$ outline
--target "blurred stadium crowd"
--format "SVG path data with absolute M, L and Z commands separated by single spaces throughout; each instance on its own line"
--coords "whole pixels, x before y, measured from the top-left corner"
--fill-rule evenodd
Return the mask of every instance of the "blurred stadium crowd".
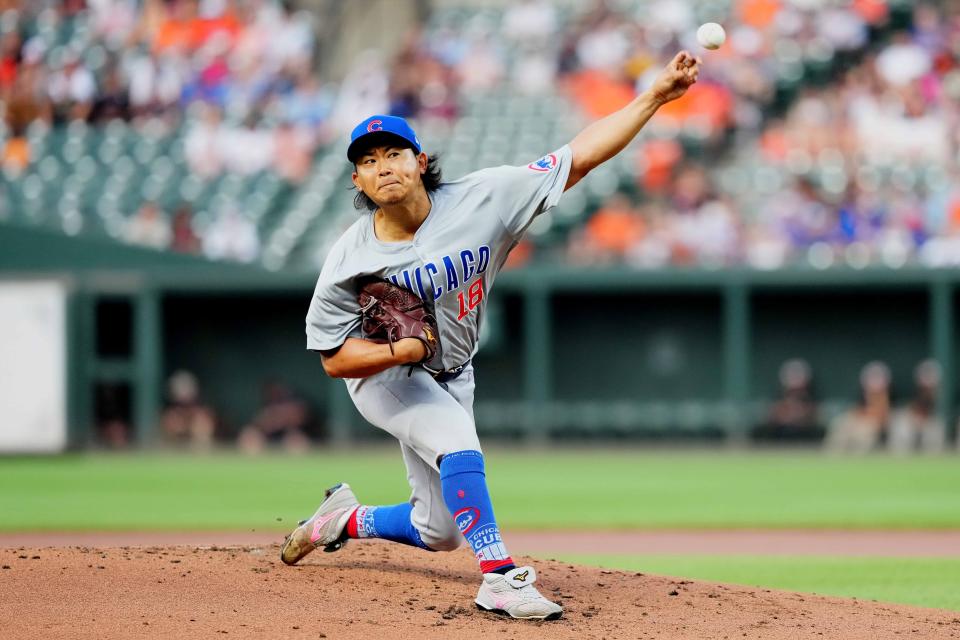
M 818 402 L 811 366 L 801 358 L 784 362 L 779 373 L 781 395 L 767 407 L 766 415 L 750 430 L 754 442 L 821 442 L 825 451 L 835 454 L 864 454 L 884 448 L 893 454 L 938 453 L 945 451 L 949 437 L 947 425 L 937 416 L 936 405 L 942 382 L 942 368 L 933 360 L 923 360 L 914 368 L 912 390 L 898 398 L 893 394 L 893 381 L 890 368 L 881 361 L 868 362 L 862 369 L 859 378 L 860 395 L 855 405 L 829 408 Z
M 132 243 L 283 268 L 316 269 L 327 246 L 354 217 L 343 145 L 344 132 L 362 115 L 383 111 L 414 118 L 428 149 L 440 151 L 447 179 L 489 164 L 523 163 L 568 140 L 585 123 L 627 103 L 678 48 L 689 48 L 706 58 L 700 82 L 685 98 L 664 108 L 626 152 L 594 173 L 533 227 L 514 257 L 515 266 L 533 260 L 594 264 L 623 263 L 639 268 L 746 265 L 767 270 L 784 266 L 952 265 L 960 263 L 960 194 L 957 190 L 960 19 L 949 3 L 864 0 L 597 1 L 584 3 L 525 0 L 505 4 L 441 2 L 386 60 L 374 52 L 361 52 L 343 78 L 325 77 L 315 30 L 328 17 L 278 0 L 0 0 L 0 99 L 3 105 L 0 216 L 58 228 L 68 233 L 101 233 Z M 692 39 L 697 23 L 718 19 L 728 27 L 728 44 L 717 52 L 703 52 Z

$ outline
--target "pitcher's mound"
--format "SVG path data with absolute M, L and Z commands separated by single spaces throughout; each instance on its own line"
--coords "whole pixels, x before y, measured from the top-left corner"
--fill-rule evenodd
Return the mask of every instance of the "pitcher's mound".
M 960 613 L 667 578 L 638 573 L 607 571 L 553 561 L 516 559 L 536 565 L 541 592 L 564 605 L 564 618 L 553 622 L 516 621 L 476 610 L 473 602 L 480 580 L 475 560 L 467 549 L 452 553 L 429 553 L 384 542 L 353 542 L 337 554 L 314 553 L 292 568 L 280 563 L 278 545 L 251 547 L 81 547 L 0 549 L 0 637 L 7 638 L 342 638 L 456 638 L 525 639 L 532 638 L 610 639 L 631 638 L 792 639 L 960 638 Z

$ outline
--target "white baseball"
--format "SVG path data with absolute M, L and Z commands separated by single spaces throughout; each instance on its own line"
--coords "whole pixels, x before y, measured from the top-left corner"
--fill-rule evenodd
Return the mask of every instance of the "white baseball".
M 726 36 L 724 29 L 720 24 L 711 22 L 701 25 L 698 29 L 696 35 L 697 40 L 700 45 L 709 50 L 716 50 L 725 42 Z

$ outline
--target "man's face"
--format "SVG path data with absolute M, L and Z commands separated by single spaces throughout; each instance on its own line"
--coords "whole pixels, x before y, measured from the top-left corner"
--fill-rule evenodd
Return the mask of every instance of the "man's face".
M 425 153 L 416 154 L 412 149 L 387 145 L 370 149 L 359 157 L 355 165 L 355 170 L 352 176 L 354 185 L 380 206 L 386 206 L 399 204 L 416 194 L 418 189 L 422 188 L 421 175 L 426 171 L 427 157 Z

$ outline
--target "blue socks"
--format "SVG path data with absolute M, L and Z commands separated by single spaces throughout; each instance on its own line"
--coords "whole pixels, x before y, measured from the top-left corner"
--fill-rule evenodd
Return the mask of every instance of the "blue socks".
M 439 465 L 443 498 L 459 529 L 473 549 L 483 573 L 500 573 L 514 568 L 514 563 L 502 542 L 500 532 L 494 516 L 492 504 L 485 481 L 484 460 L 481 451 L 465 450 L 444 455 Z
M 464 536 L 474 552 L 483 573 L 504 573 L 514 568 L 514 562 L 503 544 L 486 484 L 483 455 L 479 451 L 467 450 L 443 455 L 439 465 L 443 498 L 459 530 Z M 411 521 L 412 505 L 407 503 L 388 506 L 358 506 L 348 521 L 345 534 L 351 538 L 380 538 L 424 549 L 431 550 L 422 540 L 420 534 Z
M 351 517 L 347 524 L 347 535 L 352 538 L 380 538 L 429 550 L 428 546 L 422 541 L 419 531 L 413 525 L 411 519 L 412 505 L 407 502 L 395 505 L 387 506 L 359 506 Z

